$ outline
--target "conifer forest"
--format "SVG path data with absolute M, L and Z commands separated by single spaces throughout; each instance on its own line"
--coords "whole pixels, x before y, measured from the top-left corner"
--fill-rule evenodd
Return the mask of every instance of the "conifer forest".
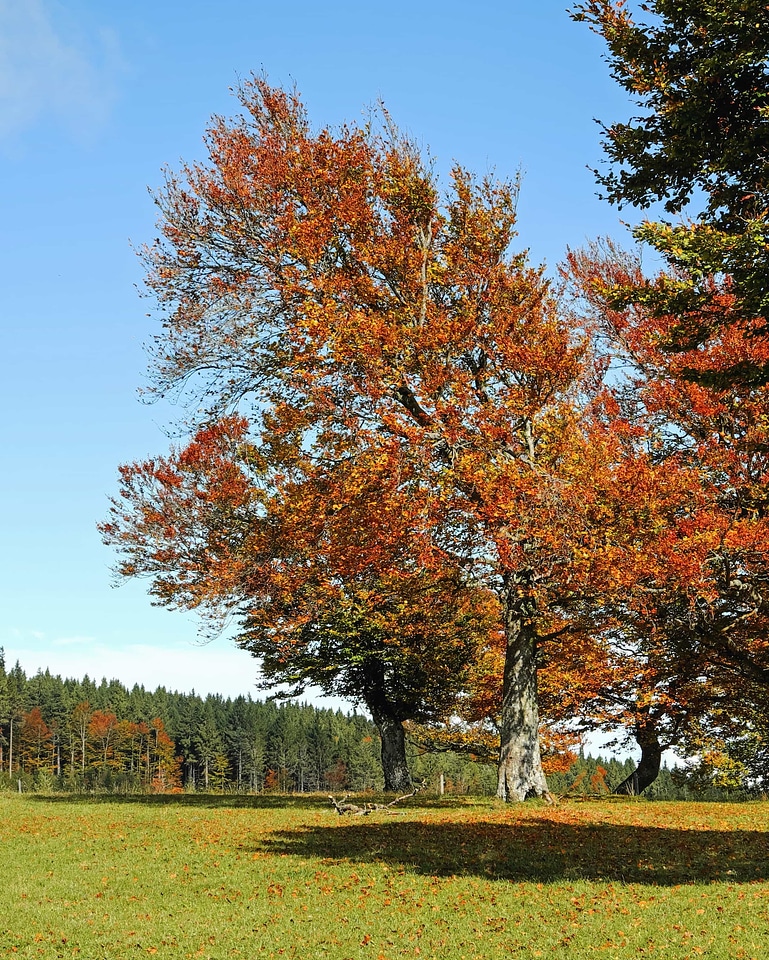
M 7 671 L 0 650 L 0 790 L 106 794 L 199 792 L 252 794 L 378 792 L 382 790 L 381 746 L 375 723 L 359 712 L 346 713 L 305 703 L 206 696 L 125 686 L 116 680 L 64 679 L 47 671 L 28 677 L 18 664 Z M 493 796 L 497 788 L 495 763 L 455 750 L 425 750 L 416 737 L 407 744 L 408 763 L 414 780 L 429 794 Z M 635 769 L 634 761 L 587 756 L 582 752 L 570 755 L 548 774 L 552 789 L 560 795 L 576 797 L 607 795 Z M 655 783 L 644 795 L 650 799 L 733 799 L 752 795 L 734 782 L 714 782 L 695 771 L 663 767 Z

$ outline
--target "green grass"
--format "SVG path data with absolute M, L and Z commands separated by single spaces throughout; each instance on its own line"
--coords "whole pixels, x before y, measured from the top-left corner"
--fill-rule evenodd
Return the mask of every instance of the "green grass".
M 195 796 L 88 800 L 0 796 L 0 957 L 80 957 L 92 960 L 149 956 L 182 958 L 277 957 L 391 960 L 398 958 L 625 958 L 765 960 L 769 957 L 769 803 L 719 804 L 620 802 L 505 807 L 490 801 L 422 801 L 364 817 L 338 817 L 323 798 L 240 798 Z

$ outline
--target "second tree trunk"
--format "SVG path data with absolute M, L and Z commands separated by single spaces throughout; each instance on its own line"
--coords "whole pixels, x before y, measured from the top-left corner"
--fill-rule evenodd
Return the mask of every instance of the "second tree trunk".
M 409 792 L 412 788 L 412 783 L 407 764 L 405 746 L 405 734 L 402 722 L 391 714 L 379 707 L 370 707 L 373 720 L 379 732 L 381 741 L 381 760 L 384 777 L 384 789 L 388 792 Z

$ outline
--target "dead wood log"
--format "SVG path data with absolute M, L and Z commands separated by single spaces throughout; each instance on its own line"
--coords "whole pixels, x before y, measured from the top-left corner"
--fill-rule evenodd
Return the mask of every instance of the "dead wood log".
M 416 786 L 412 792 L 398 797 L 386 804 L 372 803 L 366 803 L 362 806 L 347 801 L 348 793 L 343 797 L 341 801 L 337 801 L 333 796 L 329 795 L 329 799 L 340 816 L 349 813 L 358 816 L 362 816 L 369 815 L 374 812 L 384 811 L 391 808 L 397 804 L 414 796 L 426 787 L 426 781 L 422 781 L 422 783 Z
M 341 801 L 337 801 L 333 796 L 329 795 L 329 799 L 339 815 L 343 815 L 349 813 L 356 815 L 365 815 L 370 812 L 366 807 L 362 807 L 356 804 L 346 802 L 348 794 L 344 796 Z

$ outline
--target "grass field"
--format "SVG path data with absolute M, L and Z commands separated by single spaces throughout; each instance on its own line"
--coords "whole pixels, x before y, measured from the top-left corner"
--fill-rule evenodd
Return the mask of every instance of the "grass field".
M 398 958 L 623 958 L 769 960 L 769 803 L 689 804 L 638 801 L 504 807 L 492 801 L 416 801 L 366 817 L 339 817 L 324 798 L 244 798 L 197 796 L 97 799 L 49 798 L 26 796 L 0 796 L 0 957 L 80 957 L 92 960 L 148 956 L 197 958 L 264 957 L 394 960 Z

